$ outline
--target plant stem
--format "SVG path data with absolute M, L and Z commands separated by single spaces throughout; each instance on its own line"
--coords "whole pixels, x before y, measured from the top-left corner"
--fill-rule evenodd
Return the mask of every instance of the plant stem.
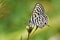
M 27 40 L 29 40 L 30 34 L 31 33 L 28 33 L 28 37 Z

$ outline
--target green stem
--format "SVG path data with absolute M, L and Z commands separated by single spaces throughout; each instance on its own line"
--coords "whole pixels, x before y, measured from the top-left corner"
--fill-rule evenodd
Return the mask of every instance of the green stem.
M 30 34 L 31 33 L 28 33 L 28 37 L 27 40 L 29 40 Z

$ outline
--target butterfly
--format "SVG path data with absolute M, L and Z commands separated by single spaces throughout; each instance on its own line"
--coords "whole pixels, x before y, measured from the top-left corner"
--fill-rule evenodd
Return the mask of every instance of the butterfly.
M 48 17 L 45 12 L 44 7 L 43 8 L 42 4 L 38 3 L 37 2 L 33 10 L 31 18 L 29 21 L 29 27 L 32 27 L 32 29 L 35 25 L 40 28 L 45 27 L 43 26 L 48 25 Z

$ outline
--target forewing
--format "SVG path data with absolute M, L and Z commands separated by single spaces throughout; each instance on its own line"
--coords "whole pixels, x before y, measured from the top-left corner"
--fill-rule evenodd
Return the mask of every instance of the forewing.
M 45 13 L 45 11 L 42 5 L 38 3 L 37 3 L 34 8 L 33 13 L 34 14 L 40 15 L 44 15 Z
M 45 13 L 43 6 L 41 4 L 37 3 L 34 8 L 33 13 L 31 17 L 31 19 L 29 23 L 30 23 L 30 27 L 33 27 L 35 25 L 41 27 L 45 26 L 45 22 L 47 25 L 48 20 L 47 22 L 48 18 Z

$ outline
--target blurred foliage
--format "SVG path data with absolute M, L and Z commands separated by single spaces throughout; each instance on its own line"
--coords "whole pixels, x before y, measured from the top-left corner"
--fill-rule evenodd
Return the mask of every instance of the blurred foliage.
M 51 37 L 55 35 L 60 33 L 60 7 L 59 3 L 60 5 L 60 0 L 0 0 L 0 40 L 20 40 L 21 35 L 24 40 L 28 37 L 25 36 L 27 36 L 27 32 L 25 27 L 28 25 L 28 22 L 30 18 L 34 7 L 37 2 L 41 3 L 43 5 L 47 15 L 48 15 L 49 19 L 49 23 L 50 27 L 45 27 L 41 29 L 38 29 L 32 36 L 31 34 L 30 40 L 47 40 Z

